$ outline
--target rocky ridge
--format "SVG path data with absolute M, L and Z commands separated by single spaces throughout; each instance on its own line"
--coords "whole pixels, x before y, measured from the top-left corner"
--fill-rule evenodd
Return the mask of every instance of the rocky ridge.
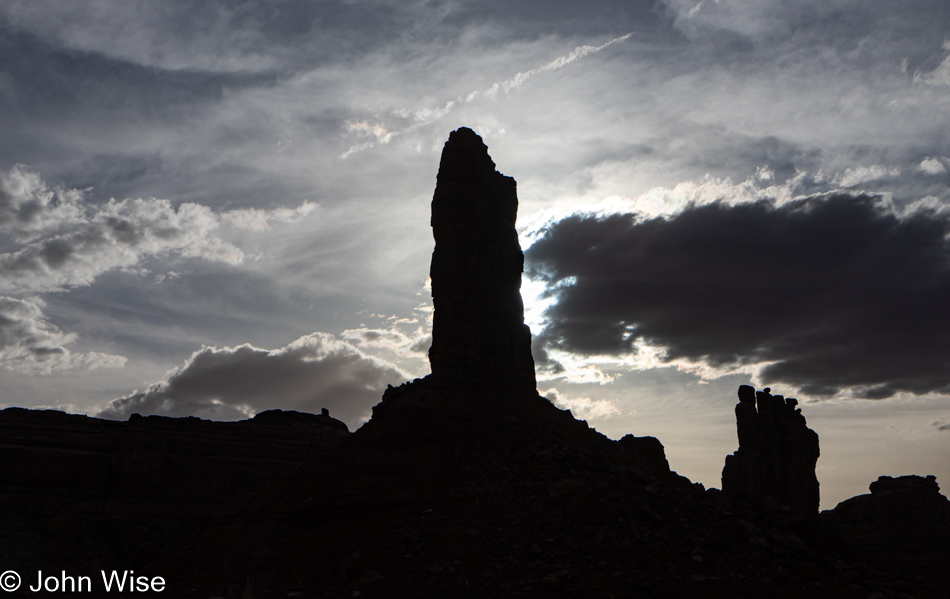
M 144 563 L 173 548 L 205 517 L 247 497 L 288 474 L 301 463 L 321 455 L 350 435 L 345 424 L 328 416 L 271 409 L 241 422 L 212 422 L 199 419 L 133 415 L 126 423 L 52 411 L 8 408 L 0 412 L 0 472 L 4 473 L 0 502 L 1 565 L 14 569 L 25 566 L 49 569 L 88 565 L 90 556 L 103 563 Z

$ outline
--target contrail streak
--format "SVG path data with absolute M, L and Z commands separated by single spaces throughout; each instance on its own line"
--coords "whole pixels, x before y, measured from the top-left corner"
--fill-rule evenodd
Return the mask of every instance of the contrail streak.
M 542 66 L 518 73 L 511 78 L 493 83 L 488 89 L 472 91 L 468 94 L 449 101 L 440 109 L 423 109 L 411 113 L 405 110 L 394 111 L 399 115 L 404 117 L 410 114 L 415 118 L 415 123 L 401 130 L 391 130 L 378 123 L 370 123 L 364 121 L 346 123 L 347 133 L 372 134 L 375 139 L 350 147 L 347 151 L 340 155 L 340 159 L 344 159 L 354 153 L 369 149 L 380 144 L 386 144 L 398 135 L 409 132 L 441 118 L 448 114 L 458 105 L 470 103 L 481 97 L 496 99 L 500 92 L 506 94 L 522 85 L 529 79 L 539 74 L 554 71 L 569 65 L 586 56 L 599 52 L 616 43 L 624 41 L 632 36 L 632 32 L 613 39 L 599 46 L 583 45 L 577 47 L 569 53 L 558 57 Z
M 540 67 L 517 73 L 514 77 L 501 82 L 494 83 L 491 88 L 482 92 L 473 92 L 465 98 L 466 102 L 473 100 L 479 93 L 491 97 L 495 97 L 499 91 L 508 92 L 519 87 L 530 78 L 541 73 L 553 71 L 568 65 L 586 56 L 600 51 L 614 44 L 625 40 L 632 36 L 632 32 L 623 36 L 613 39 L 599 46 L 582 45 L 576 48 L 568 54 L 559 57 Z

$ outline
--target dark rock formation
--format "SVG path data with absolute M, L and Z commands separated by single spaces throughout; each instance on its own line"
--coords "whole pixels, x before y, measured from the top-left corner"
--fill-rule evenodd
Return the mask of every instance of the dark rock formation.
M 18 530 L 37 530 L 29 542 L 42 545 L 42 539 L 51 534 L 51 554 L 44 555 L 47 562 L 64 568 L 84 544 L 102 543 L 100 550 L 113 551 L 123 559 L 147 560 L 162 546 L 173 542 L 209 514 L 241 500 L 282 477 L 309 458 L 325 454 L 350 434 L 345 424 L 330 417 L 276 410 L 263 412 L 248 421 L 214 422 L 197 419 L 133 415 L 127 422 L 104 420 L 49 410 L 44 411 L 9 408 L 0 412 L 0 468 L 3 483 L 0 493 L 0 537 Z M 14 567 L 17 558 L 7 558 L 4 565 Z
M 488 381 L 528 389 L 535 389 L 535 372 L 530 347 L 530 331 L 524 323 L 523 306 L 520 290 L 524 259 L 515 228 L 518 204 L 515 180 L 498 173 L 481 138 L 470 129 L 464 127 L 452 132 L 444 147 L 432 203 L 431 223 L 436 244 L 430 270 L 432 293 L 435 310 L 432 345 L 429 354 L 434 380 L 459 383 Z
M 662 443 L 654 437 L 650 436 L 639 437 L 629 434 L 619 440 L 620 445 L 627 451 L 649 466 L 655 471 L 660 472 L 669 472 L 670 468 Z
M 885 563 L 912 574 L 940 580 L 950 586 L 950 501 L 939 492 L 939 487 L 934 476 L 907 475 L 894 478 L 883 476 L 869 485 L 870 494 L 860 495 L 841 502 L 832 510 L 822 512 L 822 519 L 860 551 L 877 556 Z
M 81 494 L 105 486 L 122 490 L 125 495 L 140 494 L 155 498 L 187 497 L 190 502 L 215 503 L 240 497 L 281 476 L 315 452 L 325 451 L 350 434 L 345 424 L 329 417 L 282 410 L 265 411 L 248 420 L 233 422 L 214 422 L 193 418 L 174 418 L 133 414 L 126 422 L 99 419 L 49 410 L 44 411 L 9 408 L 0 412 L 0 463 L 7 488 L 44 486 L 54 494 L 60 489 L 69 494 Z
M 765 497 L 807 514 L 817 514 L 819 503 L 819 485 L 814 471 L 819 454 L 819 436 L 807 426 L 796 399 L 770 394 L 770 388 L 757 393 L 752 386 L 741 385 L 738 392 L 739 402 L 735 407 L 739 448 L 734 454 L 727 456 L 722 475 L 722 490 L 726 495 L 736 496 L 759 502 Z
M 721 548 L 723 538 L 743 549 L 747 543 L 737 522 L 726 523 L 729 533 L 719 530 L 723 523 L 709 517 L 714 504 L 701 490 L 665 468 L 662 446 L 654 439 L 621 443 L 608 439 L 538 395 L 506 389 L 504 385 L 453 389 L 417 384 L 394 388 L 388 401 L 330 459 L 310 462 L 255 500 L 212 519 L 158 571 L 184 561 L 200 561 L 201 569 L 190 578 L 189 586 L 224 590 L 235 581 L 235 572 L 269 573 L 273 597 L 285 597 L 292 589 L 314 597 L 374 596 L 391 598 L 442 597 L 628 597 L 630 588 L 642 589 L 642 596 L 684 596 L 693 589 L 661 593 L 665 583 L 689 585 L 688 574 L 715 573 L 736 550 Z M 703 564 L 693 561 L 695 538 L 709 539 Z M 277 539 L 282 549 L 279 557 L 259 551 Z M 279 561 L 280 577 L 272 574 Z M 678 532 L 667 533 L 666 522 Z

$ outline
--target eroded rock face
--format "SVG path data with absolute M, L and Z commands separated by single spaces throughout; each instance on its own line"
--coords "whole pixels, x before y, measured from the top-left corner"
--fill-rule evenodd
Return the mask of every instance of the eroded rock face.
M 734 454 L 727 456 L 722 475 L 722 489 L 724 493 L 756 501 L 767 498 L 808 514 L 817 514 L 819 503 L 819 484 L 815 474 L 816 463 L 819 456 L 819 436 L 807 426 L 796 399 L 770 394 L 770 388 L 757 392 L 752 386 L 741 385 L 738 392 L 739 402 L 735 407 L 739 448 Z
M 533 360 L 530 349 L 530 331 L 524 323 L 523 306 L 520 290 L 524 259 L 515 228 L 518 204 L 515 179 L 498 173 L 481 138 L 470 129 L 461 128 L 451 133 L 443 149 L 432 206 L 431 223 L 436 244 L 430 268 L 434 306 L 433 342 L 429 354 L 434 379 L 461 384 L 486 381 L 531 389 L 536 386 Z
M 832 510 L 822 512 L 822 519 L 828 523 L 856 549 L 877 555 L 887 563 L 897 566 L 906 572 L 950 582 L 950 501 L 939 492 L 939 487 L 934 476 L 907 475 L 894 478 L 883 475 L 869 486 L 870 494 L 860 495 L 841 502 Z

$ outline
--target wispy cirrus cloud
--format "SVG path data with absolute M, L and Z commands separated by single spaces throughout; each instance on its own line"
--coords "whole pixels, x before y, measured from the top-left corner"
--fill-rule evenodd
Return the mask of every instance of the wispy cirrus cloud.
M 26 374 L 48 374 L 55 371 L 74 370 L 89 370 L 105 367 L 122 367 L 126 361 L 126 357 L 98 352 L 73 352 L 67 346 L 78 340 L 75 333 L 64 333 L 43 314 L 43 301 L 37 298 L 26 300 L 0 296 L 0 368 Z
M 936 68 L 928 72 L 916 72 L 914 78 L 916 82 L 920 82 L 928 85 L 941 87 L 944 86 L 950 86 L 950 40 L 946 40 L 942 47 L 947 54 Z
M 540 74 L 554 71 L 568 66 L 585 57 L 599 52 L 615 44 L 629 39 L 634 33 L 628 33 L 598 45 L 583 45 L 575 47 L 572 51 L 538 67 L 519 72 L 508 78 L 494 83 L 486 89 L 476 90 L 447 101 L 441 108 L 426 108 L 413 110 L 401 109 L 394 111 L 394 115 L 404 120 L 408 119 L 411 123 L 399 128 L 363 120 L 348 122 L 346 128 L 347 133 L 374 138 L 350 147 L 339 158 L 344 159 L 357 152 L 372 148 L 380 144 L 387 144 L 395 137 L 441 119 L 458 107 L 485 98 L 492 100 L 518 89 L 530 79 Z
M 843 173 L 839 173 L 832 182 L 843 187 L 854 187 L 866 183 L 890 177 L 896 177 L 901 174 L 900 169 L 895 167 L 888 168 L 882 165 L 873 165 L 865 167 L 864 166 L 846 169 Z

